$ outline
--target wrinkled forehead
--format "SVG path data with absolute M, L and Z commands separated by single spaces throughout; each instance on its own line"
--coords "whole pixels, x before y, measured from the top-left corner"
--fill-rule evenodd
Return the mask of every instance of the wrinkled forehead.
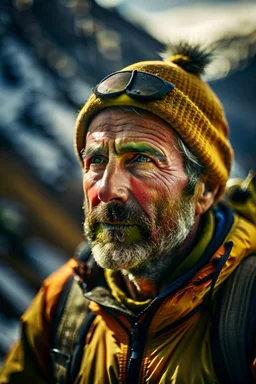
M 112 118 L 114 119 L 119 118 L 119 119 L 123 117 L 125 118 L 128 116 L 140 116 L 145 118 L 146 119 L 154 118 L 155 115 L 145 110 L 139 108 L 128 106 L 115 106 L 111 107 L 105 108 L 104 109 L 97 111 L 97 113 L 93 115 L 89 122 L 87 126 L 87 133 L 92 130 L 95 123 L 95 121 L 100 120 L 98 119 L 106 120 L 106 123 L 108 118 Z
M 86 136 L 86 141 L 94 139 L 100 139 L 104 137 L 116 137 L 123 138 L 127 137 L 132 138 L 132 137 L 142 139 L 143 137 L 152 139 L 155 137 L 157 141 L 163 139 L 168 139 L 170 144 L 176 137 L 177 133 L 173 130 L 171 126 L 159 117 L 149 112 L 142 109 L 130 107 L 123 107 L 112 107 L 104 109 L 94 115 L 89 124 Z

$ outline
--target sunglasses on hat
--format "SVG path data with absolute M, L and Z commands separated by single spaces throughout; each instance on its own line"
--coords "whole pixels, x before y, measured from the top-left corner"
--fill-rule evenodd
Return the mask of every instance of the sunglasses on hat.
M 125 93 L 129 96 L 136 99 L 147 100 L 151 100 L 158 99 L 162 97 L 176 87 L 171 83 L 166 81 L 159 77 L 155 75 L 144 72 L 133 70 L 135 71 L 128 71 L 116 72 L 111 74 L 103 79 L 93 90 L 96 95 L 102 98 L 115 97 Z

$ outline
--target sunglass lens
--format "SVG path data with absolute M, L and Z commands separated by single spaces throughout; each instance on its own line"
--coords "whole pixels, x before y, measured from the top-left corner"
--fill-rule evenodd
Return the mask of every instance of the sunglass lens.
M 104 95 L 105 94 L 112 94 L 124 91 L 129 81 L 131 76 L 131 72 L 125 72 L 123 73 L 118 73 L 114 74 L 101 82 L 96 88 L 97 92 Z
M 141 95 L 142 96 L 146 96 L 154 94 L 158 92 L 163 88 L 164 84 L 159 78 L 153 76 L 146 73 L 138 72 L 135 78 L 132 83 L 131 87 L 129 87 L 129 90 L 131 94 Z

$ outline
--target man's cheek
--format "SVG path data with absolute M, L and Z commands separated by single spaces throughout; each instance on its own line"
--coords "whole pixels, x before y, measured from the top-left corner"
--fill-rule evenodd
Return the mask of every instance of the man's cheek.
M 131 185 L 132 193 L 138 203 L 142 208 L 146 205 L 148 205 L 151 199 L 151 195 L 152 191 L 151 191 L 147 188 L 143 182 L 137 179 L 132 179 L 131 181 Z
M 156 205 L 160 196 L 154 188 L 146 186 L 145 183 L 137 179 L 132 179 L 131 182 L 132 189 L 132 193 L 137 202 L 146 214 L 151 221 L 154 217 L 153 213 Z
M 87 202 L 88 207 L 90 207 L 92 208 L 96 206 L 100 203 L 98 196 L 97 190 L 94 185 L 93 187 L 87 189 L 84 185 L 84 192 L 85 198 Z

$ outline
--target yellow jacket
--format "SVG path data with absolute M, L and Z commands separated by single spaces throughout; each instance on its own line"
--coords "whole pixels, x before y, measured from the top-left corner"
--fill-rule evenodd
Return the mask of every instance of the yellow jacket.
M 256 252 L 256 226 L 240 216 L 235 215 L 233 222 L 220 245 L 215 241 L 194 266 L 182 276 L 175 279 L 160 295 L 141 310 L 139 315 L 130 308 L 136 307 L 136 303 L 122 303 L 119 299 L 123 294 L 119 281 L 120 277 L 110 271 L 105 272 L 109 289 L 97 288 L 86 294 L 90 309 L 97 315 L 87 334 L 82 362 L 75 384 L 136 383 L 210 384 L 218 382 L 214 369 L 214 364 L 210 348 L 211 340 L 210 335 L 212 319 L 208 311 L 203 304 L 210 290 L 212 278 L 219 260 L 229 252 L 228 259 L 221 271 L 214 289 L 213 300 L 216 300 L 219 287 L 246 256 Z M 77 265 L 77 261 L 72 259 L 59 270 L 46 279 L 31 305 L 21 318 L 22 326 L 22 337 L 9 354 L 0 375 L 0 383 L 29 383 L 44 384 L 49 383 L 49 349 L 51 345 L 51 329 L 58 299 L 65 284 Z M 131 347 L 136 358 L 137 350 L 142 352 L 138 359 L 131 359 Z M 250 363 L 256 379 L 256 359 Z M 223 231 L 217 235 L 223 238 Z M 227 244 L 234 244 L 228 250 Z M 203 262 L 208 252 L 207 260 Z M 130 371 L 132 377 L 128 377 Z

